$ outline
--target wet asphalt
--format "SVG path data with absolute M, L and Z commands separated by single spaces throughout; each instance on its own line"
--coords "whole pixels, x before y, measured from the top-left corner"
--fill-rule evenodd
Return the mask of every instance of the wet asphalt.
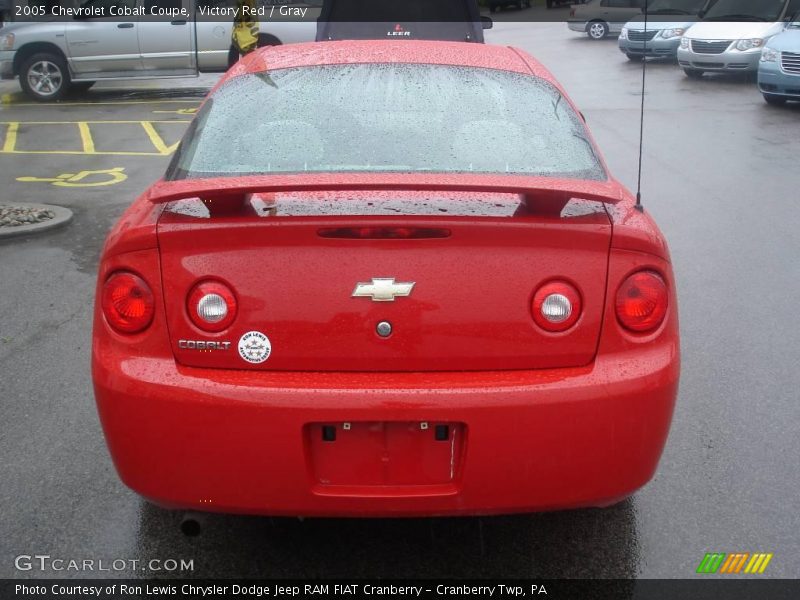
M 670 242 L 679 291 L 683 360 L 681 390 L 669 440 L 654 480 L 629 500 L 612 508 L 505 517 L 395 520 L 282 519 L 209 515 L 198 537 L 185 537 L 179 529 L 181 514 L 149 506 L 119 482 L 106 449 L 93 402 L 89 373 L 90 329 L 97 258 L 106 232 L 128 203 L 165 169 L 170 145 L 178 140 L 192 109 L 217 78 L 101 86 L 56 106 L 30 105 L 11 83 L 1 84 L 0 140 L 9 122 L 19 122 L 15 149 L 48 153 L 0 154 L 0 201 L 50 202 L 71 208 L 76 218 L 66 229 L 0 244 L 0 577 L 73 576 L 77 573 L 15 569 L 16 556 L 42 554 L 65 559 L 193 559 L 195 577 L 692 577 L 705 552 L 772 552 L 774 556 L 763 578 L 800 576 L 800 478 L 798 474 L 800 407 L 800 331 L 797 299 L 800 295 L 800 243 L 797 201 L 800 196 L 800 103 L 781 108 L 766 106 L 751 80 L 712 77 L 689 81 L 674 63 L 648 63 L 643 176 L 643 205 L 654 215 Z M 486 35 L 489 42 L 521 46 L 554 71 L 583 112 L 613 172 L 632 189 L 636 185 L 641 67 L 627 61 L 612 40 L 593 42 L 558 23 L 538 24 L 502 23 Z M 82 188 L 53 185 L 79 172 L 124 168 L 124 182 Z M 86 149 L 76 122 L 87 122 L 96 152 L 142 152 L 146 154 L 63 154 Z M 164 575 L 125 567 L 119 576 Z M 79 181 L 101 183 L 111 176 L 93 172 Z M 152 122 L 162 146 L 148 134 L 142 121 Z M 19 176 L 57 181 L 16 181 Z

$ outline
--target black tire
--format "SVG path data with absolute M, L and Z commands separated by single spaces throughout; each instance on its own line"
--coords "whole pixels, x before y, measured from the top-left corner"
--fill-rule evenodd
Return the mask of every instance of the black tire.
M 787 100 L 785 97 L 773 94 L 766 93 L 762 93 L 765 101 L 769 104 L 775 106 L 781 106 L 786 104 Z
M 20 86 L 25 94 L 35 101 L 43 102 L 60 100 L 68 91 L 70 87 L 70 75 L 64 58 L 54 53 L 45 52 L 35 54 L 24 60 L 20 68 L 19 77 Z
M 704 71 L 698 69 L 688 68 L 684 68 L 683 70 L 688 77 L 694 79 L 698 79 L 702 78 Z
M 603 21 L 593 21 L 588 23 L 586 31 L 588 36 L 592 39 L 598 41 L 604 39 L 608 36 L 609 32 L 609 27 L 607 23 Z
M 82 93 L 86 91 L 92 87 L 96 82 L 94 81 L 85 81 L 83 82 L 75 82 L 71 83 L 70 88 L 70 92 L 78 93 Z
M 282 45 L 279 39 L 271 35 L 265 34 L 259 34 L 258 36 L 257 47 L 273 46 Z
M 644 59 L 643 55 L 639 55 L 626 53 L 626 55 L 629 61 L 636 62 L 640 62 Z

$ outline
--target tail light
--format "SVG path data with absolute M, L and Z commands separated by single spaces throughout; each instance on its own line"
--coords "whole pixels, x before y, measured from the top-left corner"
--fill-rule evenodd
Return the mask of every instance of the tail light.
M 545 284 L 536 291 L 533 298 L 531 310 L 534 320 L 541 328 L 551 332 L 559 332 L 567 330 L 575 324 L 580 316 L 582 306 L 580 294 L 575 287 L 565 282 L 555 281 Z
M 668 293 L 665 281 L 658 273 L 651 271 L 640 271 L 629 276 L 622 284 L 617 292 L 615 305 L 618 320 L 626 328 L 635 332 L 645 332 L 654 330 L 661 324 L 665 317 L 668 305 Z
M 196 326 L 206 331 L 215 332 L 221 331 L 229 327 L 236 317 L 237 307 L 236 299 L 233 293 L 225 284 L 215 281 L 206 281 L 196 284 L 190 291 L 187 302 L 187 309 L 191 319 Z
M 103 286 L 101 303 L 104 316 L 111 327 L 120 333 L 137 333 L 147 328 L 152 321 L 155 308 L 155 303 L 153 294 L 147 283 L 141 277 L 129 272 L 118 272 L 111 275 Z

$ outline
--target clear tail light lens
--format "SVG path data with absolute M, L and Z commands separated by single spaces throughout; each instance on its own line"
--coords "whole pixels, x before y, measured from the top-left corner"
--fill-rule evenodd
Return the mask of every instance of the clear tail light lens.
M 626 328 L 635 332 L 647 332 L 656 329 L 664 320 L 668 305 L 668 291 L 665 281 L 658 273 L 651 271 L 640 271 L 629 276 L 622 284 L 617 291 L 615 307 L 618 320 Z
M 531 309 L 534 320 L 541 328 L 551 332 L 560 332 L 571 328 L 577 321 L 580 316 L 582 307 L 580 294 L 575 287 L 565 282 L 556 281 L 547 283 L 538 289 L 534 295 Z
M 187 308 L 190 318 L 197 327 L 206 331 L 216 332 L 221 331 L 229 327 L 236 317 L 237 307 L 236 299 L 232 291 L 224 284 L 214 281 L 206 281 L 196 284 L 190 291 L 187 302 Z
M 149 326 L 153 318 L 155 307 L 154 297 L 147 283 L 137 275 L 127 272 L 118 272 L 111 275 L 103 286 L 101 303 L 104 316 L 111 327 L 119 332 L 131 334 L 141 332 Z

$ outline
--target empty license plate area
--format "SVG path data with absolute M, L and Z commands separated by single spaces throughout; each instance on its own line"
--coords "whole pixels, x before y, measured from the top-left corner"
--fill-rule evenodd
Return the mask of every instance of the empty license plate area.
M 336 423 L 315 423 L 307 425 L 305 430 L 310 466 L 316 485 L 332 493 L 334 486 L 346 486 L 353 493 L 371 493 L 359 488 L 370 487 L 385 489 L 393 487 L 444 486 L 440 493 L 452 493 L 459 476 L 465 441 L 465 426 L 460 423 L 422 422 L 340 422 Z

